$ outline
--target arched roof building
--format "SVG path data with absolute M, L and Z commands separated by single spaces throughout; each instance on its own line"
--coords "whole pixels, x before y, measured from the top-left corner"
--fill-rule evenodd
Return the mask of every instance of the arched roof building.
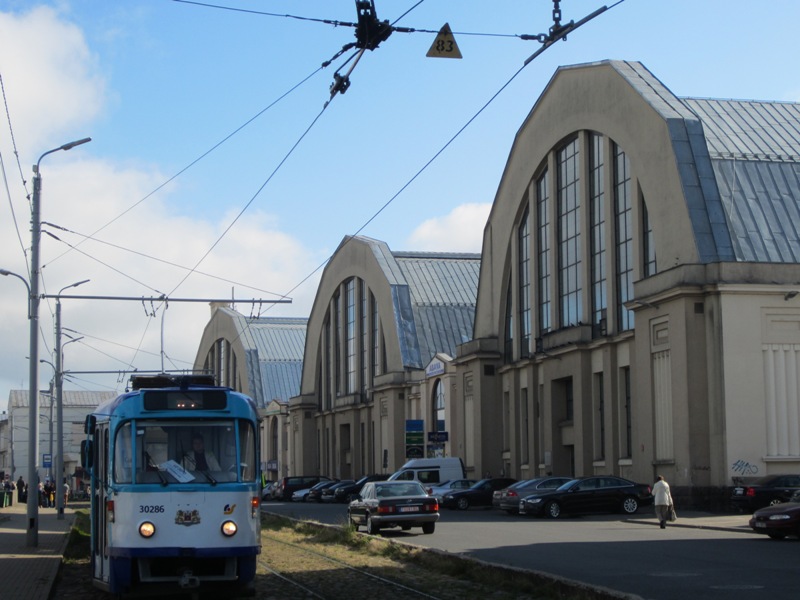
M 280 317 L 247 317 L 224 304 L 213 304 L 211 317 L 204 330 L 195 360 L 195 370 L 214 374 L 217 384 L 230 387 L 252 397 L 264 418 L 261 437 L 263 468 L 268 478 L 274 480 L 286 474 L 290 463 L 287 426 L 288 400 L 299 392 L 306 332 L 307 319 Z
M 300 395 L 289 403 L 293 438 L 294 473 L 324 474 L 342 478 L 356 478 L 371 472 L 391 472 L 404 463 L 407 457 L 429 453 L 458 454 L 460 442 L 452 437 L 445 443 L 427 444 L 426 433 L 440 431 L 463 416 L 453 407 L 449 373 L 444 365 L 453 356 L 457 345 L 471 338 L 480 259 L 477 254 L 392 252 L 385 243 L 361 236 L 345 237 L 323 273 L 309 320 Z M 425 369 L 432 363 L 443 366 L 428 377 Z
M 661 473 L 683 494 L 719 500 L 735 476 L 800 469 L 800 430 L 797 367 L 800 362 L 800 298 L 794 300 L 800 281 L 800 104 L 679 98 L 638 62 L 605 61 L 559 68 L 516 135 L 485 230 L 473 340 L 459 347 L 457 360 L 464 401 L 466 465 L 522 478 L 546 473 L 584 475 L 612 473 L 648 482 Z

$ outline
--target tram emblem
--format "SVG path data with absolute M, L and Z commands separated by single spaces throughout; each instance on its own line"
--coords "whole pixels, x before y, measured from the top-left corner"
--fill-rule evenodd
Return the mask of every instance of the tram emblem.
M 225 515 L 229 515 L 233 514 L 236 507 L 236 504 L 230 505 L 231 504 L 226 504 L 223 510 L 223 511 Z
M 195 509 L 196 510 L 178 510 L 176 516 L 175 523 L 188 526 L 190 525 L 199 524 L 201 520 L 200 518 L 199 511 Z

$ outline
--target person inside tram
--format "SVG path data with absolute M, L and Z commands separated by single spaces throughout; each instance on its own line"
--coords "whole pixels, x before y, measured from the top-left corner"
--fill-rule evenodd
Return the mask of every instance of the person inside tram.
M 217 459 L 212 452 L 206 450 L 203 436 L 196 432 L 192 437 L 192 449 L 184 455 L 184 467 L 196 471 L 206 472 L 209 471 L 221 471 L 220 466 Z

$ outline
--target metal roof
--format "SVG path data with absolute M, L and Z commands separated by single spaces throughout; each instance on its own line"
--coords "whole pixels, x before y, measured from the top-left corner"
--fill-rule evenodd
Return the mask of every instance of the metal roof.
M 756 262 L 800 262 L 800 233 L 797 225 L 800 214 L 800 104 L 788 102 L 686 98 L 677 98 L 639 62 L 608 61 L 667 122 L 700 257 L 703 262 L 733 261 Z
M 472 336 L 481 256 L 475 253 L 415 252 L 392 252 L 386 243 L 363 236 L 356 236 L 357 240 L 370 246 L 377 262 L 382 270 L 391 289 L 393 304 L 394 325 L 397 331 L 404 367 L 423 369 L 438 351 L 455 357 L 456 346 L 470 340 Z
M 62 394 L 63 406 L 68 407 L 94 408 L 116 397 L 120 393 L 114 392 L 86 391 L 81 390 L 77 391 L 67 390 L 63 390 Z M 10 390 L 8 405 L 9 411 L 15 408 L 29 407 L 29 390 Z M 39 403 L 40 407 L 49 409 L 51 402 L 51 397 L 49 393 L 39 393 Z
M 258 318 L 246 318 L 245 322 L 255 347 L 247 349 L 248 372 L 255 376 L 253 369 L 257 361 L 257 377 L 251 377 L 257 390 L 252 393 L 259 406 L 263 408 L 272 400 L 287 402 L 292 397 L 299 395 L 302 372 L 307 324 L 308 318 L 262 317 Z

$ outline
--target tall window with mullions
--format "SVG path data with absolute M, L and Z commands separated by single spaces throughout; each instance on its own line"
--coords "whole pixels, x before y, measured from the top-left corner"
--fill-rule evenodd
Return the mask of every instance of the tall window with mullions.
M 605 208 L 604 187 L 605 183 L 604 170 L 604 137 L 593 132 L 590 136 L 590 177 L 589 184 L 591 264 L 591 296 L 592 324 L 595 335 L 602 335 L 607 306 L 606 271 L 605 261 L 606 257 Z
M 526 207 L 518 228 L 518 298 L 520 357 L 530 357 L 531 320 L 530 301 L 530 248 L 529 209 Z
M 633 298 L 633 288 L 634 268 L 632 202 L 632 197 L 629 160 L 624 152 L 615 143 L 614 148 L 614 180 L 613 184 L 616 222 L 616 279 L 618 331 L 625 331 L 633 328 L 634 324 L 633 312 L 628 310 L 623 304 Z
M 579 147 L 578 140 L 574 139 L 557 152 L 558 171 L 557 194 L 558 220 L 558 244 L 560 317 L 559 322 L 561 327 L 574 326 L 583 320 L 582 306 L 581 257 L 581 209 L 579 163 Z
M 550 260 L 551 246 L 549 210 L 548 211 L 549 195 L 548 172 L 545 170 L 536 181 L 536 189 L 537 223 L 537 255 L 538 277 L 537 295 L 538 307 L 538 334 L 542 335 L 552 329 L 551 276 Z

